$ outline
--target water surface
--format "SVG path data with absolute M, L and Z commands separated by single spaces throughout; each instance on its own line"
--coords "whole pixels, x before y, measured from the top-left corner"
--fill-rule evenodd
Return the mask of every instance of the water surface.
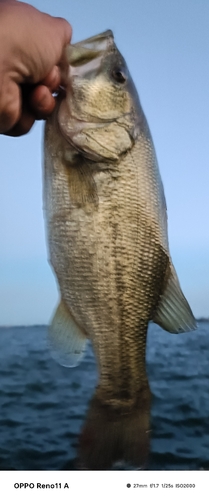
M 77 447 L 79 432 L 84 421 L 87 408 L 97 382 L 97 368 L 90 344 L 86 356 L 79 367 L 70 369 L 59 366 L 51 358 L 46 343 L 47 328 L 42 325 L 32 327 L 22 327 L 0 328 L 0 470 L 56 470 L 75 469 Z M 151 418 L 152 426 L 150 469 L 165 470 L 186 470 L 209 469 L 209 322 L 198 322 L 198 329 L 194 332 L 177 335 L 169 334 L 156 325 L 151 324 L 149 328 L 147 348 L 147 367 L 153 398 Z

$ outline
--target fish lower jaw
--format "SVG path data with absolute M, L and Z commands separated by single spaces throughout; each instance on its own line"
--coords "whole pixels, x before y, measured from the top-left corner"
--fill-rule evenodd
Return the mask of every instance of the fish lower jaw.
M 64 99 L 58 107 L 56 116 L 59 132 L 64 140 L 66 147 L 66 160 L 68 160 L 68 153 L 69 149 L 72 150 L 72 154 L 75 156 L 77 155 L 81 155 L 93 161 L 101 160 L 102 157 L 86 147 L 84 149 L 82 146 L 82 138 L 84 131 L 90 127 L 92 128 L 96 128 L 100 126 L 104 126 L 103 124 L 93 123 L 87 120 L 80 119 L 73 115 L 68 105 Z
M 79 132 L 75 131 L 71 131 L 68 133 L 65 132 L 59 124 L 59 130 L 62 137 L 65 143 L 64 154 L 64 158 L 67 162 L 72 163 L 77 163 L 77 159 L 82 156 L 83 157 L 94 162 L 99 162 L 104 161 L 103 157 L 100 155 L 96 153 L 85 145 L 85 149 L 81 148 L 83 147 L 77 143 L 77 136 Z

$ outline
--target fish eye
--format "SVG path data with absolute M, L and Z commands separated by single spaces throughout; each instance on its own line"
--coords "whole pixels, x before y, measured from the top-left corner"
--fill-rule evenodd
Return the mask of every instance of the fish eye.
M 127 79 L 126 74 L 125 76 L 125 72 L 124 70 L 120 68 L 117 68 L 113 70 L 112 75 L 115 81 L 119 83 L 125 83 Z

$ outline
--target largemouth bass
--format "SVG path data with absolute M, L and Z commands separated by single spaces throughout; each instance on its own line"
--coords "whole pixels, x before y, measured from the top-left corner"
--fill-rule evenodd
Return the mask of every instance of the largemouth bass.
M 149 393 L 145 362 L 148 321 L 153 321 L 169 332 L 178 333 L 195 329 L 195 319 L 182 291 L 170 256 L 168 243 L 166 202 L 152 138 L 133 82 L 124 59 L 115 45 L 112 32 L 108 31 L 67 48 L 68 69 L 66 94 L 58 99 L 56 109 L 46 123 L 45 138 L 44 208 L 46 219 L 50 261 L 56 275 L 61 295 L 61 299 L 49 329 L 50 344 L 59 361 L 66 366 L 76 366 L 83 356 L 87 339 L 91 340 L 98 365 L 99 380 L 89 419 L 91 423 L 85 431 L 85 437 L 91 427 L 91 437 L 102 415 L 96 441 L 102 428 L 109 425 L 112 431 L 104 433 L 107 448 L 111 440 L 112 454 L 117 458 L 121 456 L 136 461 L 140 446 L 133 451 L 133 443 L 138 431 L 136 422 L 139 418 L 145 433 L 150 427 L 143 408 L 149 413 Z

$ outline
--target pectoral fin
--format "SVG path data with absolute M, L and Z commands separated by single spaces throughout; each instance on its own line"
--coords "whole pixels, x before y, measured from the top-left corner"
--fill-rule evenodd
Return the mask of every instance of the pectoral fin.
M 80 362 L 84 354 L 87 338 L 85 334 L 75 322 L 70 312 L 64 303 L 61 301 L 55 313 L 48 331 L 48 341 L 52 356 L 58 363 L 64 366 L 69 367 L 73 367 L 77 366 Z
M 169 275 L 164 292 L 161 298 L 156 312 L 152 320 L 159 325 L 164 329 L 172 333 L 180 333 L 190 331 L 196 329 L 196 324 L 195 319 L 188 303 L 181 290 L 177 275 L 175 270 L 171 262 L 169 263 L 170 269 Z

